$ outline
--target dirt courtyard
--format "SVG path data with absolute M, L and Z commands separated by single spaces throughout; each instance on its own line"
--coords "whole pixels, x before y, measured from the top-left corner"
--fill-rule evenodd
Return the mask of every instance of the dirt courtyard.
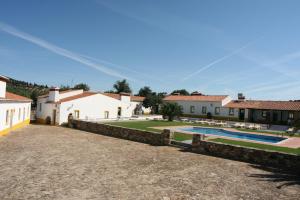
M 94 134 L 66 128 L 35 125 L 31 125 L 25 128 L 13 132 L 6 136 L 0 137 L 0 200 L 28 199 L 32 200 L 39 199 L 75 200 L 90 199 L 160 199 L 164 200 L 173 199 L 288 199 L 300 199 L 300 182 L 299 177 L 282 173 L 280 171 L 265 169 L 263 167 L 230 160 L 186 152 L 174 147 L 158 147 Z

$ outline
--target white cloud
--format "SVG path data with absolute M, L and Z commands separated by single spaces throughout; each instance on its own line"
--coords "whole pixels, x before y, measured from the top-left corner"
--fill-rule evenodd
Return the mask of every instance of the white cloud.
M 74 61 L 78 62 L 84 65 L 102 72 L 108 75 L 120 78 L 126 78 L 124 79 L 134 80 L 115 71 L 110 69 L 104 66 L 100 65 L 97 64 L 88 59 L 83 57 L 76 53 L 60 47 L 50 43 L 46 41 L 19 30 L 9 25 L 0 22 L 0 31 L 2 31 L 21 39 L 25 40 L 34 44 L 50 51 L 54 53 L 70 59 Z

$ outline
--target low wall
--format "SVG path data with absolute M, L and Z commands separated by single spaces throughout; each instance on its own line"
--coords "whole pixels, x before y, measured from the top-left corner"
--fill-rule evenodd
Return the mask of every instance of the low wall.
M 79 120 L 70 120 L 68 124 L 70 126 L 69 127 L 81 130 L 95 133 L 103 135 L 110 136 L 123 139 L 149 144 L 157 146 L 166 145 L 170 144 L 170 132 L 169 130 L 165 130 L 161 133 L 157 133 L 153 132 L 127 128 L 105 124 L 100 123 L 83 121 Z
M 205 141 L 201 141 L 200 135 L 194 134 L 193 137 L 192 147 L 192 151 L 196 153 L 200 153 L 209 154 L 225 158 L 253 163 L 283 168 L 284 169 L 289 169 L 300 170 L 300 156 L 295 155 L 269 151 L 262 150 L 231 145 L 228 145 L 220 143 Z

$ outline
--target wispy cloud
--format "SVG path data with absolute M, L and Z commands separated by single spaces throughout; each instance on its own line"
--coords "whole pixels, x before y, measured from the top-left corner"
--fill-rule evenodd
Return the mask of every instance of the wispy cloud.
M 199 32 L 194 28 L 196 27 L 202 31 L 206 31 L 210 33 L 216 34 L 223 33 L 223 31 L 216 27 L 202 23 L 200 27 L 198 22 L 194 22 L 190 19 L 188 20 L 178 16 L 172 14 L 166 10 L 161 11 L 159 8 L 150 6 L 145 7 L 145 12 L 139 12 L 141 9 L 135 10 L 137 12 L 132 12 L 132 10 L 127 10 L 123 8 L 118 5 L 113 3 L 110 1 L 96 0 L 96 3 L 119 15 L 120 15 L 147 25 L 153 27 L 157 28 L 163 31 L 194 39 L 198 37 Z M 152 12 L 146 12 L 150 10 Z M 155 13 L 155 15 L 152 14 Z
M 50 51 L 61 56 L 65 57 L 82 64 L 91 68 L 95 69 L 108 75 L 120 78 L 124 78 L 130 80 L 134 80 L 131 78 L 123 75 L 116 71 L 110 69 L 104 66 L 96 64 L 89 59 L 83 57 L 76 53 L 63 48 L 50 43 L 44 40 L 24 32 L 17 29 L 16 28 L 1 22 L 0 23 L 0 31 L 2 31 L 21 39 L 25 40 L 34 44 Z
M 249 42 L 239 48 L 238 48 L 230 53 L 218 59 L 217 59 L 212 62 L 208 64 L 203 67 L 202 67 L 198 70 L 184 77 L 182 80 L 183 81 L 187 80 L 196 75 L 206 70 L 223 61 L 239 53 L 255 42 L 256 42 L 257 38 L 256 40 Z

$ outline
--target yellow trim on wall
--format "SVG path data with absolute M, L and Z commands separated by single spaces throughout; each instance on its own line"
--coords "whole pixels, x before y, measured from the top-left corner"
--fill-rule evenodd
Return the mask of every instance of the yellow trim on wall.
M 0 132 L 0 136 L 6 135 L 7 134 L 11 131 L 21 128 L 29 124 L 30 124 L 30 119 L 28 119 L 24 121 L 17 124 L 13 125 L 13 127 L 5 129 L 1 131 Z

